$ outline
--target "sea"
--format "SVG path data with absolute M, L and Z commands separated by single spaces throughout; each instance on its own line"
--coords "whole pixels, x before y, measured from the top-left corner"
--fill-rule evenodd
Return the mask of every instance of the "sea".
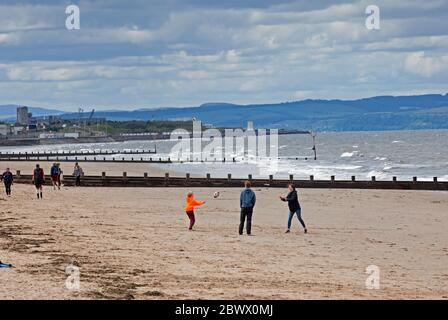
M 422 130 L 418 131 L 351 132 L 339 132 L 317 133 L 316 140 L 317 160 L 314 160 L 313 142 L 311 136 L 302 134 L 280 135 L 278 139 L 278 156 L 275 161 L 268 156 L 248 160 L 247 151 L 234 151 L 231 157 L 237 158 L 236 162 L 228 161 L 187 162 L 154 165 L 163 170 L 202 175 L 210 174 L 214 177 L 227 177 L 228 173 L 235 177 L 245 178 L 250 174 L 255 178 L 267 178 L 270 174 L 277 178 L 287 178 L 291 175 L 298 179 L 308 179 L 312 174 L 315 179 L 329 180 L 332 175 L 339 179 L 349 179 L 354 175 L 359 180 L 370 180 L 373 175 L 379 180 L 389 180 L 395 176 L 400 180 L 411 180 L 415 175 L 420 180 L 432 180 L 435 176 L 441 181 L 448 181 L 448 130 Z M 7 147 L 0 148 L 0 152 L 62 151 L 75 150 L 82 151 L 105 150 L 140 150 L 157 149 L 157 154 L 136 155 L 126 154 L 115 154 L 118 159 L 135 157 L 139 159 L 160 158 L 177 158 L 172 149 L 179 142 L 166 140 L 156 141 L 134 141 L 107 143 L 50 145 Z M 198 154 L 193 154 L 192 158 L 197 158 Z M 204 140 L 202 145 L 208 145 Z

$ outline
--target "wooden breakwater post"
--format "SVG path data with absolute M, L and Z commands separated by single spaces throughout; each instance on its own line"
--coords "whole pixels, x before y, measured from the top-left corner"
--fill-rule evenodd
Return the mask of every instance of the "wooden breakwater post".
M 101 179 L 101 183 L 104 187 L 106 184 L 106 172 L 102 172 Z
M 145 186 L 149 186 L 151 185 L 151 181 L 147 172 L 144 172 L 143 176 L 144 178 L 144 182 Z
M 438 181 L 438 177 L 433 177 L 433 182 L 437 183 Z
M 170 177 L 169 173 L 165 173 L 165 181 L 164 179 L 165 186 L 169 186 L 169 183 Z
M 372 182 L 376 182 L 376 177 L 374 176 L 372 176 L 371 179 Z
M 356 176 L 352 176 L 351 179 L 352 182 L 355 182 L 356 180 Z
M 312 182 L 314 182 L 314 175 L 310 175 L 309 180 Z

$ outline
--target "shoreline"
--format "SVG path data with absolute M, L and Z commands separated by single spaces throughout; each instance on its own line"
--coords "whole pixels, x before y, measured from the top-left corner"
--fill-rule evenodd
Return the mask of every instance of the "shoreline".
M 135 175 L 136 176 L 142 176 L 146 171 L 149 175 L 154 176 L 161 177 L 168 173 L 173 176 L 185 177 L 185 173 L 178 172 L 171 170 L 164 170 L 148 163 L 121 163 L 117 161 L 116 163 L 110 162 L 104 163 L 100 161 L 96 162 L 85 162 L 79 161 L 80 166 L 83 168 L 85 175 L 94 175 L 101 176 L 102 172 L 106 172 L 108 175 L 115 176 L 122 176 L 123 172 L 127 172 L 129 176 Z M 1 170 L 5 170 L 8 166 L 15 175 L 17 170 L 20 170 L 21 174 L 32 174 L 34 167 L 38 162 L 44 170 L 45 175 L 49 174 L 52 164 L 59 161 L 54 160 L 46 161 L 33 161 L 0 161 Z M 66 162 L 61 162 L 61 167 L 64 173 L 68 175 L 72 174 L 74 165 L 77 161 L 70 161 Z

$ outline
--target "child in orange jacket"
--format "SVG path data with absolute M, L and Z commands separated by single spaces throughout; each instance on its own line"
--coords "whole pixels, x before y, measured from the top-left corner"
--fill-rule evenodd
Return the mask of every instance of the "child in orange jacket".
M 199 201 L 195 200 L 193 196 L 193 192 L 188 192 L 186 198 L 186 205 L 185 209 L 186 213 L 188 216 L 190 221 L 189 230 L 193 230 L 193 225 L 194 227 L 195 221 L 194 209 L 196 206 L 200 206 L 206 203 L 204 202 L 206 201 Z

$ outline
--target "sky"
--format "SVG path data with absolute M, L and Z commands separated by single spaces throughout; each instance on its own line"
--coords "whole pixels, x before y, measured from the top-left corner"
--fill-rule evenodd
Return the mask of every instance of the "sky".
M 405 1 L 401 0 L 336 1 L 252 0 L 106 0 L 50 1 L 0 0 L 0 104 L 15 104 L 75 111 L 80 107 L 100 110 L 195 106 L 209 102 L 223 102 L 244 104 L 281 102 L 308 99 L 352 99 L 381 95 L 405 95 L 448 92 L 448 0 Z M 66 29 L 66 8 L 70 5 L 78 5 L 80 12 L 80 30 Z M 380 10 L 380 30 L 369 30 L 364 23 L 369 15 L 364 12 L 369 5 L 376 5 Z

